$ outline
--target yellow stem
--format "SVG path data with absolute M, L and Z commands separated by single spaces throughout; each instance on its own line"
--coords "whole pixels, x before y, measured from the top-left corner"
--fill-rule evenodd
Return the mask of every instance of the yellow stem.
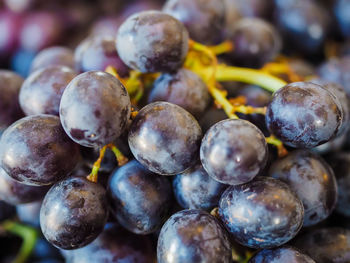
M 269 144 L 273 145 L 277 148 L 278 154 L 279 157 L 283 157 L 287 155 L 288 153 L 288 152 L 281 141 L 274 136 L 272 134 L 271 136 L 266 138 L 266 142 Z
M 99 157 L 95 162 L 93 165 L 92 171 L 91 172 L 87 177 L 87 178 L 89 181 L 97 183 L 98 179 L 98 172 L 101 166 L 101 163 L 104 157 L 106 151 L 109 146 L 110 145 L 106 145 L 102 147 L 100 151 Z
M 233 51 L 234 47 L 233 42 L 229 41 L 225 41 L 215 46 L 211 46 L 207 47 L 216 55 L 219 55 Z

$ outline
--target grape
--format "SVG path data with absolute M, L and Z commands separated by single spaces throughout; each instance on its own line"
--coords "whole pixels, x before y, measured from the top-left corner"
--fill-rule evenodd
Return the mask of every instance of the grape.
M 0 193 L 1 199 L 11 204 L 15 205 L 19 204 L 28 203 L 40 200 L 44 197 L 49 188 L 44 186 L 39 187 L 37 186 L 32 186 L 23 184 L 13 179 L 0 167 Z
M 234 45 L 234 49 L 229 55 L 235 65 L 258 68 L 262 66 L 267 62 L 275 58 L 276 55 L 280 52 L 281 46 L 281 39 L 277 32 L 272 25 L 259 18 L 245 18 L 237 22 L 234 28 L 228 34 Z
M 183 173 L 176 176 L 173 181 L 173 187 L 176 199 L 180 205 L 184 208 L 196 209 L 209 210 L 217 206 L 221 195 L 227 187 L 227 185 L 222 184 L 212 179 L 207 173 L 204 169 L 200 162 Z
M 294 59 L 288 62 L 288 63 L 294 73 L 299 76 L 306 78 L 316 74 L 315 72 L 315 68 L 307 61 L 300 59 Z
M 340 29 L 344 37 L 350 37 L 350 20 L 349 16 L 350 8 L 350 2 L 347 0 L 336 0 L 334 4 L 334 13 Z
M 128 139 L 130 148 L 136 159 L 149 170 L 159 174 L 168 175 L 172 175 L 180 173 L 184 171 L 194 164 L 197 159 L 200 142 L 202 135 L 201 129 L 198 123 L 191 114 L 177 105 L 166 102 L 156 102 L 148 105 L 141 109 L 131 125 Z
M 270 248 L 279 246 L 291 240 L 298 232 L 302 226 L 304 214 L 304 209 L 301 202 L 293 191 L 284 183 L 276 179 L 265 177 L 259 177 L 254 180 L 246 184 L 229 187 L 223 194 L 219 203 L 219 216 L 226 226 L 237 242 L 245 246 L 255 248 Z
M 294 263 L 316 263 L 315 261 L 308 256 L 302 253 L 298 250 L 292 247 L 281 247 L 275 249 L 263 250 L 259 252 L 251 259 L 250 259 L 249 263 L 279 263 L 283 262 Z
M 32 226 L 38 228 L 40 228 L 40 211 L 42 203 L 42 199 L 40 201 L 22 204 L 16 205 L 16 209 L 17 215 L 20 221 L 24 223 Z
M 94 22 L 92 26 L 90 35 L 93 37 L 98 36 L 116 36 L 117 34 L 118 29 L 121 23 L 121 19 L 117 16 L 109 16 L 105 17 L 102 17 L 95 21 Z
M 96 71 L 91 71 L 79 75 L 71 81 L 63 93 L 60 105 L 60 116 L 62 125 L 68 135 L 76 142 L 83 146 L 90 147 L 102 146 L 112 142 L 121 135 L 125 128 L 131 112 L 131 105 L 129 96 L 125 88 L 117 78 L 107 73 Z
M 95 70 L 99 70 L 101 71 L 105 70 L 108 66 L 112 66 L 116 68 L 118 73 L 122 78 L 128 75 L 128 67 L 123 63 L 118 54 L 116 48 L 116 41 L 114 36 L 98 36 L 88 38 L 78 45 L 75 52 L 75 57 L 76 67 L 77 71 L 82 72 Z
M 61 258 L 58 249 L 53 246 L 48 242 L 46 240 L 44 237 L 40 237 L 37 241 L 34 248 L 32 257 L 36 258 L 34 259 L 50 260 L 51 257 L 53 261 L 53 258 Z
M 200 149 L 200 158 L 204 168 L 211 177 L 217 181 L 226 184 L 235 185 L 248 182 L 254 178 L 264 167 L 267 161 L 268 151 L 264 135 L 256 126 L 247 121 L 238 119 L 236 120 L 228 119 L 220 122 L 211 127 L 204 136 Z
M 73 69 L 75 68 L 74 55 L 73 51 L 71 49 L 61 46 L 53 46 L 55 47 L 51 47 L 44 49 L 38 53 L 32 62 L 30 71 L 33 72 L 39 69 L 48 67 L 49 66 L 65 66 L 70 68 Z
M 154 82 L 154 86 L 148 98 L 148 102 L 163 101 L 170 102 L 182 107 L 193 115 L 197 117 L 201 115 L 207 107 L 210 100 L 210 96 L 207 87 L 197 74 L 185 69 L 181 69 L 175 73 L 171 74 L 167 73 L 162 75 Z
M 108 185 L 109 202 L 111 207 L 111 211 L 121 225 L 130 231 L 137 234 L 148 234 L 154 232 L 160 228 L 162 224 L 166 219 L 172 199 L 172 192 L 170 183 L 166 177 L 156 175 L 147 170 L 139 163 L 135 159 L 112 173 Z
M 77 74 L 70 68 L 63 66 L 47 66 L 49 67 L 42 68 L 32 73 L 24 82 L 20 90 L 19 97 L 19 102 L 23 112 L 27 115 L 46 114 L 59 115 L 59 107 L 62 95 L 66 87 L 69 83 Z
M 164 4 L 163 11 L 173 16 L 183 23 L 189 32 L 191 38 L 194 40 L 204 44 L 216 44 L 222 40 L 223 36 L 223 30 L 225 23 L 225 4 L 223 0 L 194 0 L 190 1 L 184 0 L 169 0 Z
M 106 194 L 104 188 L 98 184 L 89 181 L 82 177 L 71 177 L 56 184 L 51 188 L 45 197 L 40 212 L 40 221 L 41 229 L 46 239 L 52 244 L 61 249 L 76 249 L 84 246 L 92 242 L 102 231 L 107 219 L 108 214 Z
M 304 220 L 303 224 L 305 227 L 314 225 L 325 219 L 331 214 L 335 207 L 337 199 L 337 183 L 332 169 L 322 158 L 310 152 L 303 150 L 298 150 L 290 153 L 285 157 L 274 162 L 271 167 L 269 173 L 270 176 L 285 182 L 294 190 L 302 202 L 304 207 Z
M 145 236 L 136 235 L 126 231 L 114 224 L 110 224 L 95 241 L 85 247 L 75 250 L 68 251 L 68 258 L 67 263 L 113 263 L 155 263 L 155 251 L 153 251 L 153 247 L 149 237 Z
M 24 77 L 27 77 L 30 71 L 30 67 L 33 60 L 36 54 L 35 52 L 23 50 L 19 50 L 11 57 L 10 66 L 11 70 L 12 70 Z
M 224 120 L 228 118 L 225 112 L 221 109 L 214 108 L 210 108 L 203 114 L 199 121 L 199 123 L 203 131 L 203 132 L 207 132 L 211 126 L 222 120 Z
M 0 33 L 1 31 L 0 40 L 0 57 L 7 57 L 14 52 L 18 48 L 19 44 L 19 37 L 22 25 L 22 17 L 19 15 L 9 11 L 5 10 L 1 10 L 0 13 Z
M 6 70 L 0 70 L 0 89 L 1 93 L 0 100 L 0 131 L 6 128 L 15 121 L 23 116 L 18 100 L 18 96 L 21 86 L 23 82 L 23 78 L 13 72 Z
M 231 247 L 227 233 L 217 219 L 204 211 L 198 210 L 183 210 L 173 215 L 163 226 L 158 239 L 157 252 L 158 263 L 210 262 L 213 263 L 226 263 L 231 262 Z
M 295 246 L 305 253 L 311 257 L 318 263 L 346 263 L 350 262 L 350 230 L 339 228 L 322 228 L 320 229 L 315 229 L 305 234 L 297 239 L 295 243 Z
M 267 107 L 266 118 L 266 122 L 269 130 L 287 145 L 292 147 L 301 148 L 311 148 L 317 146 L 326 142 L 333 138 L 337 133 L 342 123 L 343 114 L 341 105 L 338 99 L 333 96 L 329 91 L 316 84 L 305 82 L 297 82 L 286 85 L 274 94 L 271 104 Z
M 5 202 L 0 200 L 0 222 L 9 218 L 13 217 L 15 214 L 15 207 Z
M 65 177 L 74 169 L 79 159 L 78 147 L 71 141 L 65 133 L 61 125 L 58 117 L 50 115 L 33 115 L 21 119 L 11 125 L 3 134 L 0 141 L 0 161 L 1 165 L 8 175 L 14 179 L 29 185 L 47 185 L 52 184 Z
M 331 140 L 324 144 L 322 144 L 312 149 L 311 150 L 316 153 L 322 155 L 327 154 L 331 152 L 336 152 L 342 149 L 345 144 L 346 140 L 346 134 L 341 135 Z
M 144 73 L 151 72 L 168 72 L 174 71 L 181 67 L 184 61 L 188 51 L 188 33 L 183 25 L 177 20 L 171 16 L 158 11 L 145 11 L 133 15 L 126 20 L 119 28 L 117 36 L 117 50 L 121 58 L 125 64 L 132 68 L 140 71 Z

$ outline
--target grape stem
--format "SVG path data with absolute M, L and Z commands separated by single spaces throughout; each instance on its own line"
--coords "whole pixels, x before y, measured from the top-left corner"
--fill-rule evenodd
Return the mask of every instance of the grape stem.
M 7 220 L 8 221 L 4 221 L 1 225 L 1 228 L 8 232 L 16 235 L 22 238 L 22 244 L 18 254 L 16 257 L 12 262 L 13 263 L 25 263 L 31 254 L 35 246 L 36 242 L 38 238 L 38 234 L 36 230 L 34 228 L 15 222 Z
M 281 141 L 274 136 L 272 134 L 270 137 L 266 137 L 266 142 L 269 144 L 273 145 L 277 148 L 278 154 L 279 157 L 283 157 L 287 155 L 288 153 L 288 152 Z
M 227 53 L 232 52 L 234 48 L 233 42 L 229 41 L 225 41 L 215 46 L 211 46 L 207 47 L 216 55 L 219 55 Z

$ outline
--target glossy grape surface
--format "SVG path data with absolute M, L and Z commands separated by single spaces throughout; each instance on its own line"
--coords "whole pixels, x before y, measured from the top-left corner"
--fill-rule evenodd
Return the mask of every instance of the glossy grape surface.
M 138 161 L 148 169 L 158 174 L 169 175 L 177 174 L 183 172 L 196 162 L 198 156 L 198 152 L 202 135 L 201 129 L 198 123 L 191 114 L 177 105 L 166 102 L 156 102 L 148 105 L 139 111 L 131 126 L 128 139 L 130 148 L 133 154 Z
M 20 90 L 19 97 L 20 105 L 23 111 L 27 116 L 29 115 L 44 114 L 59 115 L 59 107 L 62 95 L 66 87 L 69 83 L 77 74 L 70 68 L 63 66 L 48 66 L 32 73 L 24 82 Z
M 259 177 L 246 184 L 229 187 L 223 194 L 219 203 L 219 214 L 220 218 L 237 242 L 245 246 L 255 248 L 271 248 L 279 246 L 294 238 L 302 226 L 304 214 L 304 209 L 301 202 L 293 191 L 284 183 L 276 179 L 265 177 Z
M 286 145 L 297 148 L 311 148 L 317 146 L 326 142 L 333 138 L 337 133 L 342 123 L 343 114 L 341 105 L 338 99 L 333 96 L 330 92 L 318 85 L 308 82 L 297 82 L 286 85 L 275 93 L 272 100 L 267 109 L 266 116 L 266 123 L 270 131 L 285 143 Z
M 204 168 L 211 177 L 217 181 L 225 184 L 236 185 L 248 182 L 254 178 L 265 166 L 267 160 L 268 152 L 267 146 L 264 135 L 258 128 L 249 122 L 244 120 L 223 120 L 210 128 L 204 136 L 200 149 L 200 158 Z
M 148 99 L 148 102 L 162 101 L 166 101 L 180 106 L 189 112 L 196 117 L 200 116 L 208 106 L 210 99 L 210 97 L 207 86 L 205 84 L 197 74 L 185 69 L 181 69 L 175 73 L 171 74 L 167 73 L 162 75 L 154 82 L 153 87 Z
M 170 207 L 172 203 L 172 191 L 170 183 L 166 177 L 157 175 L 147 170 L 137 161 L 134 160 L 114 171 L 109 179 L 108 188 L 109 203 L 112 212 L 122 226 L 134 233 L 139 234 L 148 234 L 157 231 L 166 219 Z
M 194 40 L 204 44 L 216 44 L 222 40 L 225 21 L 225 4 L 223 0 L 194 0 L 190 1 L 182 0 L 168 0 L 163 7 L 163 11 L 173 16 L 183 23 L 189 32 L 191 38 Z
M 41 229 L 46 239 L 55 246 L 64 249 L 76 249 L 84 246 L 92 242 L 102 231 L 107 219 L 108 213 L 106 194 L 104 188 L 98 184 L 89 181 L 82 177 L 71 177 L 56 184 L 51 188 L 45 197 L 40 212 L 40 221 Z
M 173 215 L 163 226 L 158 239 L 157 252 L 158 263 L 181 263 L 200 262 L 223 263 L 231 262 L 231 246 L 229 241 L 228 234 L 216 218 L 204 211 L 200 210 L 183 210 Z
M 56 182 L 69 175 L 76 165 L 79 159 L 79 154 L 77 145 L 66 135 L 57 116 L 49 115 L 33 115 L 21 119 L 16 122 L 6 129 L 1 138 L 0 143 L 0 157 L 1 165 L 9 176 L 21 182 L 31 185 L 48 185 Z
M 303 227 L 311 226 L 316 224 L 327 218 L 331 214 L 335 207 L 337 200 L 337 183 L 332 169 L 322 158 L 308 151 L 299 150 L 291 152 L 285 157 L 274 162 L 269 171 L 270 176 L 285 182 L 287 184 L 294 190 L 302 202 L 304 207 L 304 220 Z
M 217 206 L 221 195 L 227 187 L 227 185 L 219 183 L 210 177 L 200 163 L 192 167 L 183 173 L 176 176 L 173 181 L 173 187 L 175 196 L 178 202 L 183 208 L 188 209 L 196 209 L 209 210 Z
M 119 28 L 117 36 L 117 50 L 121 58 L 125 64 L 132 68 L 140 71 L 144 73 L 151 72 L 168 72 L 174 71 L 181 67 L 187 54 L 188 48 L 188 33 L 184 26 L 178 20 L 167 14 L 157 11 L 144 11 L 133 15 L 126 20 Z
M 99 71 L 90 71 L 79 75 L 72 80 L 64 91 L 60 104 L 60 117 L 62 125 L 69 136 L 76 142 L 83 146 L 89 147 L 100 146 L 110 143 L 120 136 L 126 127 L 127 122 L 130 116 L 131 108 L 130 98 L 125 88 L 117 78 L 107 73 Z

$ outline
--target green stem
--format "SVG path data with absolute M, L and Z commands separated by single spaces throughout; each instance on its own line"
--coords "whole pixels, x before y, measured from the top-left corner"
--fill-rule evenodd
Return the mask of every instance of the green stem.
M 287 84 L 284 80 L 271 75 L 260 70 L 253 69 L 228 66 L 220 63 L 217 67 L 216 74 L 215 76 L 217 81 L 222 82 L 233 81 L 237 81 L 249 84 L 257 85 L 271 92 L 275 92 Z
M 10 221 L 6 221 L 1 224 L 1 227 L 10 233 L 14 234 L 22 238 L 23 242 L 19 252 L 17 256 L 12 263 L 25 263 L 31 254 L 35 246 L 38 236 L 37 232 L 34 228 L 20 224 L 16 222 Z

